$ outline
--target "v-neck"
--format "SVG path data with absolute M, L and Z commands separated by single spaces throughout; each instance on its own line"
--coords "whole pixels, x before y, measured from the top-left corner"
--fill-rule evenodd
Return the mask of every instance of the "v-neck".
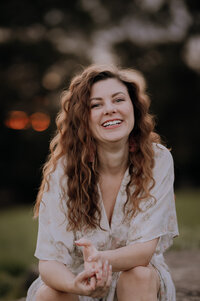
M 127 168 L 122 179 L 119 190 L 118 191 L 115 202 L 112 214 L 110 224 L 108 218 L 103 201 L 102 195 L 99 183 L 97 184 L 98 186 L 98 190 L 100 198 L 100 203 L 102 208 L 102 212 L 103 214 L 102 219 L 103 217 L 105 221 L 104 228 L 106 225 L 106 228 L 110 231 L 112 229 L 112 225 L 114 221 L 115 216 L 115 212 L 116 212 L 119 200 L 120 198 L 121 200 L 121 195 L 122 189 L 128 182 L 129 169 Z

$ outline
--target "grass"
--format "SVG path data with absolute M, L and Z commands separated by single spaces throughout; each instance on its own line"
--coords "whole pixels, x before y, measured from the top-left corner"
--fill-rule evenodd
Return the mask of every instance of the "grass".
M 35 249 L 37 233 L 37 222 L 32 220 L 32 212 L 31 208 L 27 206 L 3 210 L 0 213 L 0 301 L 13 300 L 25 296 L 27 287 L 25 285 L 30 270 L 37 262 L 33 255 Z M 200 248 L 200 221 L 199 217 L 200 207 L 200 191 L 194 191 L 176 191 L 176 202 L 177 214 L 179 225 L 180 236 L 175 239 L 172 249 L 177 250 L 183 249 Z
M 200 208 L 200 190 L 184 190 L 186 191 L 181 190 L 181 191 L 176 192 L 176 206 L 179 229 L 180 235 L 174 241 L 173 249 L 187 249 L 200 248 L 200 220 L 199 216 Z
M 32 211 L 30 207 L 19 207 L 10 209 L 2 210 L 0 214 L 0 300 L 12 300 L 15 298 L 19 298 L 25 295 L 26 288 L 25 285 L 27 276 L 29 273 L 29 268 L 37 262 L 33 255 L 35 247 L 36 242 L 37 230 L 37 222 L 32 220 Z

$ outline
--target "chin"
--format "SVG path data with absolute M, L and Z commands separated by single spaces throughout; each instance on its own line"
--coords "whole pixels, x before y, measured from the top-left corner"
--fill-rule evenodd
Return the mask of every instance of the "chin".
M 106 141 L 111 143 L 123 141 L 123 140 L 127 138 L 125 137 L 113 137 L 109 139 L 106 139 Z

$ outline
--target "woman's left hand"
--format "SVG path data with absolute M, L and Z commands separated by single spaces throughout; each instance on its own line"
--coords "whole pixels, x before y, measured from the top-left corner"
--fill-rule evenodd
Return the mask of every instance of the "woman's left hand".
M 84 262 L 84 266 L 86 270 L 93 268 L 95 268 L 96 264 L 94 263 L 97 263 L 102 260 L 104 259 L 102 258 L 101 257 L 101 252 L 97 250 L 95 246 L 91 243 L 91 241 L 85 238 L 82 238 L 77 241 L 75 241 L 75 244 L 79 246 L 83 247 L 83 254 Z
M 83 247 L 83 251 L 84 265 L 85 270 L 94 269 L 98 269 L 99 272 L 96 273 L 96 279 L 92 279 L 92 281 L 97 280 L 97 283 L 100 279 L 101 281 L 102 273 L 102 268 L 105 260 L 103 259 L 101 255 L 102 253 L 96 249 L 96 247 L 92 244 L 90 240 L 83 238 L 79 239 L 81 240 L 75 241 L 76 246 L 77 245 Z

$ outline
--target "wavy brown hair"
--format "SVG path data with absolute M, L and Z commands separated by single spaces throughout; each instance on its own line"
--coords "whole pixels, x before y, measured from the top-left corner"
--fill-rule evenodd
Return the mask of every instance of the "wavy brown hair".
M 35 217 L 37 217 L 39 212 L 39 207 L 45 187 L 49 188 L 49 176 L 55 169 L 58 161 L 61 157 L 65 158 L 67 163 L 64 169 L 64 173 L 67 178 L 67 187 L 62 187 L 63 195 L 67 205 L 68 230 L 78 230 L 83 227 L 90 228 L 100 227 L 101 212 L 99 206 L 99 202 L 97 184 L 99 179 L 98 168 L 98 160 L 97 154 L 91 163 L 91 152 L 96 154 L 96 146 L 95 140 L 92 136 L 89 126 L 90 104 L 90 96 L 92 85 L 96 82 L 110 78 L 116 78 L 126 86 L 134 108 L 135 125 L 129 137 L 134 143 L 135 152 L 129 152 L 128 164 L 129 168 L 130 180 L 126 187 L 127 199 L 124 209 L 126 215 L 134 216 L 136 212 L 141 210 L 139 205 L 141 201 L 151 196 L 150 191 L 155 184 L 152 173 L 154 162 L 153 142 L 160 142 L 160 136 L 154 132 L 154 118 L 149 112 L 150 100 L 146 92 L 146 84 L 144 78 L 140 72 L 132 69 L 122 69 L 112 66 L 104 66 L 92 65 L 87 68 L 79 75 L 75 76 L 72 80 L 68 90 L 64 91 L 61 98 L 62 106 L 56 120 L 57 127 L 57 131 L 55 136 L 50 143 L 50 154 L 46 163 L 43 169 L 43 178 L 36 202 L 35 209 Z M 127 203 L 131 203 L 131 209 L 125 210 Z M 135 189 L 132 193 L 129 189 L 134 185 Z

